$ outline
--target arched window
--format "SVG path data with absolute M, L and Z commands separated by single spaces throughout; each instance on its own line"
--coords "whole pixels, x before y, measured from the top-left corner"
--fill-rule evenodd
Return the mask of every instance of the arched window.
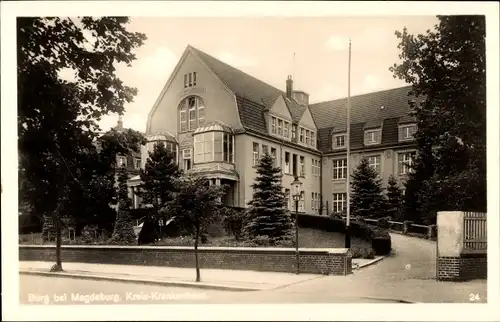
M 179 106 L 180 132 L 192 131 L 200 127 L 204 126 L 205 122 L 205 107 L 202 98 L 197 96 L 189 96 L 182 100 Z

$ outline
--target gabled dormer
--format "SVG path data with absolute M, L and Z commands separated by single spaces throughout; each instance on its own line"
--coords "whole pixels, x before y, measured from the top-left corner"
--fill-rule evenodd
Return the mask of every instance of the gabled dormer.
M 268 126 L 268 130 L 270 135 L 278 137 L 281 139 L 291 140 L 292 134 L 292 117 L 282 94 L 276 98 L 276 99 L 272 106 L 265 115 L 267 118 Z
M 307 147 L 313 148 L 317 148 L 317 129 L 313 119 L 310 112 L 308 108 L 306 107 L 300 120 L 298 123 L 298 143 Z

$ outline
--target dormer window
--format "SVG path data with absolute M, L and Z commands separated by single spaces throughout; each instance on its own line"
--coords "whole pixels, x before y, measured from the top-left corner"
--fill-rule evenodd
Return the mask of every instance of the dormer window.
M 333 148 L 336 149 L 340 148 L 344 148 L 346 143 L 346 135 L 344 134 L 338 134 L 333 136 Z
M 414 135 L 416 132 L 417 128 L 415 124 L 407 124 L 405 125 L 400 125 L 399 128 L 399 140 L 401 141 L 412 140 L 414 139 Z
M 380 144 L 381 142 L 381 129 L 375 129 L 373 130 L 365 130 L 364 144 L 367 145 Z
M 288 139 L 289 137 L 289 133 L 290 125 L 291 123 L 283 119 L 278 118 L 280 117 L 271 116 L 271 128 L 270 130 L 271 134 L 286 138 Z
M 296 140 L 297 130 L 297 125 L 292 125 L 292 140 Z

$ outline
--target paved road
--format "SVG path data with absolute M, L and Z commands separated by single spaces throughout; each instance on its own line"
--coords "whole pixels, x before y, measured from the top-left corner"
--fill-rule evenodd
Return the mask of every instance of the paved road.
M 29 275 L 20 275 L 20 304 L 69 304 L 73 305 L 80 304 L 137 304 L 141 303 L 148 304 L 205 303 L 215 291 L 198 289 L 194 289 L 179 287 L 170 287 L 129 283 L 91 280 L 84 280 L 69 278 L 50 277 Z
M 340 303 L 383 303 L 388 301 L 352 296 L 345 296 L 333 293 L 326 297 L 320 294 L 312 295 L 308 292 L 297 292 L 293 290 L 258 291 L 242 292 L 208 290 L 180 287 L 172 287 L 104 281 L 82 280 L 77 279 L 26 275 L 20 275 L 20 304 L 68 304 L 72 305 L 83 304 L 137 304 L 141 303 L 148 304 L 203 304 L 266 303 L 332 303 L 332 299 Z

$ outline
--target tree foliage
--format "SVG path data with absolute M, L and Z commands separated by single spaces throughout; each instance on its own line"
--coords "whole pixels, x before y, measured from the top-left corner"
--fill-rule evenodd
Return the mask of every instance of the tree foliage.
M 135 58 L 133 51 L 140 46 L 146 38 L 144 34 L 129 32 L 126 28 L 128 17 L 91 17 L 75 18 L 49 17 L 22 17 L 17 19 L 17 32 L 18 110 L 18 132 L 19 168 L 24 182 L 19 193 L 21 202 L 29 202 L 35 212 L 42 216 L 54 215 L 58 218 L 55 223 L 57 227 L 60 219 L 58 213 L 65 209 L 65 213 L 71 215 L 75 208 L 69 209 L 69 203 L 75 203 L 74 195 L 86 194 L 86 188 L 81 183 L 82 177 L 88 174 L 88 166 L 96 155 L 94 140 L 98 135 L 99 128 L 97 123 L 103 115 L 111 113 L 123 114 L 125 103 L 130 103 L 138 90 L 125 86 L 115 73 L 117 64 L 125 64 L 129 66 Z M 57 239 L 57 261 L 60 265 L 60 238 Z M 72 76 L 63 78 L 63 74 Z
M 185 231 L 194 235 L 195 241 L 196 281 L 200 281 L 200 274 L 198 258 L 198 247 L 201 235 L 220 215 L 220 199 L 225 194 L 226 187 L 218 185 L 210 185 L 207 178 L 200 176 L 186 175 L 177 180 L 178 190 L 174 193 L 173 197 L 160 212 L 176 213 Z
M 403 197 L 402 190 L 399 185 L 397 179 L 392 175 L 388 178 L 387 191 L 387 216 L 391 217 L 394 220 L 400 220 L 401 216 L 403 201 Z
M 396 31 L 396 35 L 400 42 L 399 46 L 401 62 L 389 68 L 395 76 L 413 85 L 413 94 L 420 98 L 421 104 L 410 103 L 419 128 L 415 135 L 418 151 L 413 173 L 409 176 L 407 185 L 405 215 L 431 221 L 435 220 L 433 215 L 436 211 L 453 210 L 463 210 L 486 211 L 486 85 L 485 16 L 438 16 L 439 21 L 434 30 L 415 36 L 409 33 L 405 27 L 402 32 Z
M 270 155 L 266 154 L 260 159 L 257 169 L 257 176 L 252 187 L 254 190 L 252 199 L 249 203 L 249 207 L 247 211 L 247 218 L 244 225 L 243 232 L 247 238 L 255 238 L 258 236 L 267 236 L 271 243 L 276 242 L 284 238 L 288 238 L 291 234 L 292 227 L 293 225 L 289 211 L 285 208 L 285 195 L 282 189 L 281 182 L 281 169 L 273 166 L 273 160 Z
M 379 218 L 384 216 L 386 208 L 386 201 L 383 192 L 382 183 L 376 171 L 370 166 L 367 158 L 362 158 L 360 163 L 352 175 L 350 208 L 353 216 L 364 218 Z
M 173 199 L 173 193 L 177 191 L 177 182 L 182 173 L 174 159 L 174 155 L 168 151 L 165 145 L 160 143 L 161 144 L 155 144 L 153 151 L 149 153 L 149 157 L 145 165 L 145 168 L 140 170 L 140 177 L 142 182 L 141 189 L 141 197 L 143 198 L 143 202 L 153 205 L 160 209 Z
M 128 186 L 127 188 L 128 173 L 125 167 L 123 166 L 118 169 L 118 209 L 117 216 L 113 233 L 111 239 L 111 243 L 116 244 L 124 245 L 133 244 L 136 242 L 136 237 L 135 233 L 133 229 L 133 225 L 132 220 L 130 214 L 130 209 L 132 202 L 128 195 Z

